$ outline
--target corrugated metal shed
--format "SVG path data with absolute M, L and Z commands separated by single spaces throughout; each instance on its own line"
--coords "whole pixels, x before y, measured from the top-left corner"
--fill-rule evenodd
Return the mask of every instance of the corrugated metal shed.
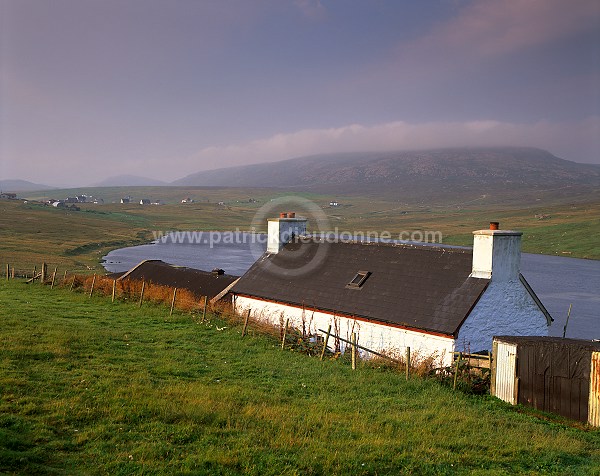
M 577 420 L 600 426 L 600 342 L 550 337 L 525 337 L 501 336 L 494 338 L 494 395 L 512 404 L 522 404 Z

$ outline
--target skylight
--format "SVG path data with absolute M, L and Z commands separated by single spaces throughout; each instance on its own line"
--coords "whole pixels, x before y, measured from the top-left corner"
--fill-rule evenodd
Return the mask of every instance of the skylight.
M 346 286 L 347 288 L 351 288 L 356 289 L 361 288 L 361 287 L 370 275 L 371 273 L 367 271 L 358 271 L 356 275 L 353 278 Z

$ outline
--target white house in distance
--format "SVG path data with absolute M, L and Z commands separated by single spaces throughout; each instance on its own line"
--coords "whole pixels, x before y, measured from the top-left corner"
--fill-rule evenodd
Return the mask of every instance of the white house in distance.
M 423 358 L 434 356 L 440 365 L 450 365 L 453 351 L 477 352 L 491 349 L 493 335 L 547 335 L 552 318 L 519 271 L 521 232 L 500 230 L 497 223 L 491 223 L 490 229 L 475 231 L 473 249 L 426 244 L 412 244 L 340 241 L 334 242 L 305 236 L 307 220 L 290 213 L 268 221 L 268 249 L 239 280 L 231 290 L 235 311 L 241 314 L 250 310 L 252 317 L 278 325 L 287 318 L 294 327 L 313 334 L 332 325 L 332 332 L 346 339 L 356 332 L 359 345 L 375 351 L 401 355 L 410 346 L 412 355 Z

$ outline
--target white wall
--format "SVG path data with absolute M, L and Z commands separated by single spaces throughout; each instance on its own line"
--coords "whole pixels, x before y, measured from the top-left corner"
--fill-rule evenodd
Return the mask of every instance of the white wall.
M 339 336 L 350 341 L 352 332 L 356 332 L 359 345 L 378 352 L 398 357 L 404 357 L 406 347 L 411 347 L 411 360 L 435 356 L 437 366 L 447 366 L 451 365 L 454 348 L 454 339 L 450 337 L 445 337 L 421 333 L 389 326 L 342 317 L 322 312 L 304 311 L 300 308 L 260 300 L 241 296 L 236 296 L 234 300 L 236 312 L 242 314 L 250 308 L 252 317 L 279 327 L 282 317 L 284 322 L 286 318 L 290 318 L 290 326 L 302 330 L 304 320 L 304 327 L 307 333 L 316 333 L 318 328 L 327 331 L 328 325 L 332 324 L 332 333 L 336 332 L 336 323 Z M 334 339 L 330 337 L 329 348 L 334 349 Z M 341 342 L 341 350 L 347 345 Z M 365 353 L 361 353 L 365 357 L 369 357 Z
M 526 336 L 531 335 L 548 336 L 548 328 L 546 318 L 525 288 L 519 280 L 502 281 L 498 282 L 492 279 L 487 289 L 461 328 L 456 341 L 456 351 L 462 351 L 475 352 L 483 350 L 492 350 L 492 337 L 502 335 Z

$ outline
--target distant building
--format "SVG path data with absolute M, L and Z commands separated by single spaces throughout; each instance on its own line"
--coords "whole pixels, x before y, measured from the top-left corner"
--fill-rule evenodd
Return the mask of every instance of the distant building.
M 189 197 L 183 199 L 182 198 L 181 203 L 194 203 L 194 200 Z
M 336 201 L 332 201 L 328 204 L 332 207 L 338 207 L 339 205 L 340 204 Z
M 122 204 L 126 204 L 130 203 L 130 198 L 128 197 L 123 197 L 125 198 L 121 198 L 120 203 Z
M 141 199 L 139 203 L 141 204 L 139 205 L 147 205 L 151 204 L 151 200 L 149 199 Z
M 16 199 L 17 196 L 16 193 L 0 193 L 0 199 Z

